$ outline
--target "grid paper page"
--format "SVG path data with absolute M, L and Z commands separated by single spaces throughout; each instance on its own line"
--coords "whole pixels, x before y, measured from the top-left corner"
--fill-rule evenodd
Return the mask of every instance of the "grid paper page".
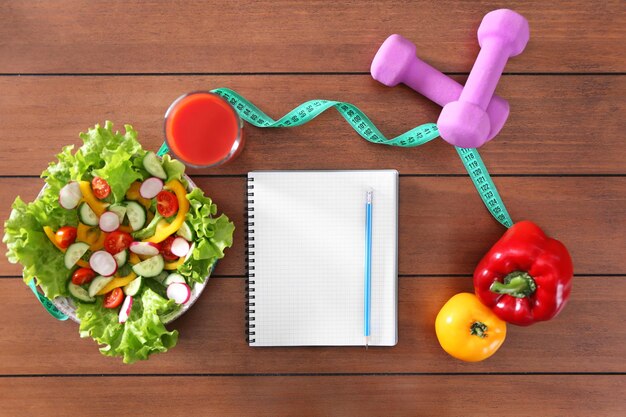
M 253 179 L 254 221 L 254 254 L 249 260 L 254 267 L 254 317 L 255 333 L 251 346 L 364 345 L 364 269 L 365 247 L 365 196 L 368 189 L 373 188 L 372 227 L 371 335 L 370 345 L 390 346 L 397 344 L 397 212 L 398 172 L 394 170 L 372 171 L 295 171 L 251 172 L 248 176 Z

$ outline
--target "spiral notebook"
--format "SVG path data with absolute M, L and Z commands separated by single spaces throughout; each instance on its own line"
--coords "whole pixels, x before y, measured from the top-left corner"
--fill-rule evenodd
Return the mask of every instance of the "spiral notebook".
M 352 171 L 257 171 L 248 173 L 247 208 L 247 259 L 248 265 L 247 308 L 247 333 L 250 346 L 321 346 L 364 345 L 365 194 L 368 189 L 374 189 L 372 224 L 371 327 L 370 346 L 391 346 L 397 344 L 397 256 L 398 171 L 393 170 Z

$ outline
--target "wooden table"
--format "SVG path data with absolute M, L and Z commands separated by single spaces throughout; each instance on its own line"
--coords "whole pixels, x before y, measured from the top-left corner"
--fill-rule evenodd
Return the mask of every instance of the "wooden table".
M 483 363 L 464 364 L 446 355 L 437 343 L 432 322 L 441 305 L 455 293 L 472 290 L 471 274 L 478 260 L 504 231 L 485 210 L 454 150 L 441 139 L 411 150 L 382 147 L 360 139 L 337 113 L 330 111 L 304 127 L 288 130 L 247 129 L 248 140 L 243 154 L 230 167 L 194 172 L 196 181 L 236 223 L 235 241 L 197 304 L 175 324 L 181 340 L 171 352 L 131 366 L 101 355 L 92 339 L 80 339 L 74 322 L 56 322 L 40 307 L 20 278 L 20 268 L 0 258 L 0 416 L 120 416 L 135 415 L 294 416 L 487 415 L 596 416 L 623 415 L 626 408 L 626 164 L 625 117 L 626 105 L 626 13 L 623 1 L 508 2 L 530 20 L 531 40 L 523 54 L 508 63 L 497 92 L 511 102 L 511 117 L 499 136 L 480 151 L 514 219 L 532 219 L 567 244 L 573 256 L 576 276 L 570 303 L 557 319 L 526 328 L 510 326 L 506 343 L 496 355 Z M 162 141 L 162 117 L 170 102 L 184 92 L 223 86 L 233 88 L 276 117 L 311 98 L 339 99 L 359 105 L 389 137 L 437 118 L 439 107 L 405 87 L 387 88 L 370 79 L 368 69 L 375 50 L 390 33 L 401 33 L 416 43 L 420 57 L 463 83 L 478 51 L 476 29 L 483 15 L 497 5 L 489 1 L 375 1 L 370 2 L 266 1 L 95 2 L 77 1 L 3 2 L 0 7 L 0 217 L 6 219 L 16 194 L 30 202 L 42 186 L 40 173 L 65 144 L 79 144 L 78 133 L 103 120 L 134 124 L 145 147 L 156 150 Z M 244 305 L 243 196 L 246 171 L 257 169 L 306 169 L 397 168 L 400 172 L 399 344 L 392 348 L 249 348 L 244 339 Z

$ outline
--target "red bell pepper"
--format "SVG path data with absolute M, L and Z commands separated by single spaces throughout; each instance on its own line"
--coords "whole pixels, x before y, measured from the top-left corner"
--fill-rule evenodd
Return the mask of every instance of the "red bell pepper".
M 548 320 L 556 316 L 565 305 L 570 294 L 573 276 L 573 266 L 571 258 L 565 246 L 557 240 L 547 237 L 539 227 L 530 221 L 523 221 L 514 224 L 490 250 L 479 263 L 474 273 L 474 283 L 475 293 L 484 304 L 493 310 L 498 317 L 510 323 L 522 326 L 526 326 L 538 321 Z

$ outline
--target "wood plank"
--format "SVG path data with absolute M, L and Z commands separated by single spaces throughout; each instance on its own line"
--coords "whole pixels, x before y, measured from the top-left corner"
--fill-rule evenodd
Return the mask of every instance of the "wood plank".
M 364 349 L 356 347 L 294 348 L 250 348 L 244 340 L 244 280 L 240 278 L 211 278 L 206 290 L 193 308 L 169 327 L 180 331 L 179 345 L 166 354 L 153 356 L 149 361 L 124 366 L 119 359 L 101 356 L 93 339 L 79 339 L 77 325 L 72 322 L 56 322 L 39 306 L 27 287 L 18 279 L 0 279 L 0 291 L 8 302 L 0 303 L 3 336 L 0 340 L 0 374 L 90 374 L 167 373 L 255 374 L 261 373 L 438 373 L 531 372 L 626 372 L 626 362 L 617 359 L 626 356 L 626 330 L 622 324 L 626 309 L 626 278 L 592 277 L 576 278 L 570 303 L 556 319 L 528 327 L 508 326 L 507 339 L 501 349 L 489 360 L 473 364 L 463 363 L 448 356 L 439 346 L 434 331 L 434 320 L 440 308 L 455 293 L 473 290 L 470 278 L 399 278 L 399 342 L 397 347 Z M 29 352 L 28 360 L 24 360 L 24 352 Z
M 0 155 L 0 175 L 39 175 L 65 144 L 79 144 L 78 133 L 105 119 L 115 121 L 121 130 L 125 123 L 133 123 L 145 148 L 157 149 L 163 141 L 162 117 L 169 104 L 179 95 L 188 91 L 227 86 L 239 91 L 277 119 L 300 103 L 315 98 L 338 99 L 356 104 L 365 111 L 388 137 L 393 137 L 423 123 L 436 121 L 440 108 L 406 87 L 386 88 L 365 75 L 302 76 L 105 77 L 0 77 L 3 151 Z M 491 173 L 514 174 L 625 174 L 626 144 L 623 139 L 626 120 L 613 115 L 626 113 L 626 76 L 505 76 L 500 83 L 499 93 L 510 101 L 513 113 L 499 136 L 480 150 Z M 242 155 L 231 164 L 219 169 L 194 171 L 207 174 L 242 174 L 254 169 L 305 169 L 396 168 L 402 173 L 465 174 L 464 169 L 453 149 L 440 139 L 418 148 L 402 149 L 371 144 L 360 138 L 336 112 L 330 111 L 307 125 L 294 129 L 262 129 L 246 126 L 247 143 Z
M 22 415 L 26 410 L 30 416 L 71 415 L 84 412 L 87 406 L 90 417 L 111 416 L 112 398 L 123 399 L 123 406 L 115 406 L 115 416 L 136 416 L 139 409 L 143 415 L 176 415 L 263 416 L 313 416 L 330 415 L 353 416 L 454 416 L 526 416 L 530 415 L 584 417 L 591 415 L 621 416 L 626 403 L 626 379 L 625 375 L 508 376 L 504 375 L 464 376 L 347 376 L 303 377 L 165 377 L 99 378 L 95 377 L 47 378 L 0 378 L 0 390 L 12 393 L 3 401 L 2 416 Z M 129 396 L 129 385 L 133 391 Z
M 540 177 L 506 178 L 495 179 L 501 194 L 514 220 L 532 219 L 550 234 L 563 241 L 572 253 L 576 274 L 626 274 L 626 259 L 623 255 L 626 248 L 626 237 L 622 231 L 626 221 L 626 177 L 600 177 L 566 178 Z M 399 274 L 471 274 L 477 262 L 503 233 L 503 229 L 487 212 L 469 179 L 461 177 L 402 177 L 400 182 L 399 237 Z M 236 224 L 235 243 L 215 271 L 220 275 L 244 275 L 243 199 L 245 178 L 199 177 L 197 183 Z M 2 178 L 0 182 L 0 219 L 8 218 L 10 205 L 17 193 L 29 202 L 35 197 L 42 183 L 39 179 Z M 5 257 L 0 257 L 0 275 L 18 275 L 22 269 L 8 263 Z
M 0 39 L 4 40 L 0 53 L 0 73 L 17 73 L 247 72 L 368 71 L 373 55 L 386 37 L 399 32 L 416 43 L 418 54 L 442 71 L 469 71 L 478 52 L 477 28 L 483 16 L 495 7 L 487 0 L 469 2 L 441 1 L 437 2 L 371 1 L 352 3 L 313 1 L 241 1 L 235 7 L 224 1 L 188 1 L 172 4 L 118 0 L 107 2 L 106 8 L 95 2 L 79 1 L 5 2 L 0 8 Z M 507 72 L 622 72 L 626 70 L 624 42 L 626 17 L 621 1 L 591 2 L 574 0 L 554 2 L 508 2 L 506 6 L 522 13 L 530 21 L 531 39 L 524 53 L 507 64 Z

